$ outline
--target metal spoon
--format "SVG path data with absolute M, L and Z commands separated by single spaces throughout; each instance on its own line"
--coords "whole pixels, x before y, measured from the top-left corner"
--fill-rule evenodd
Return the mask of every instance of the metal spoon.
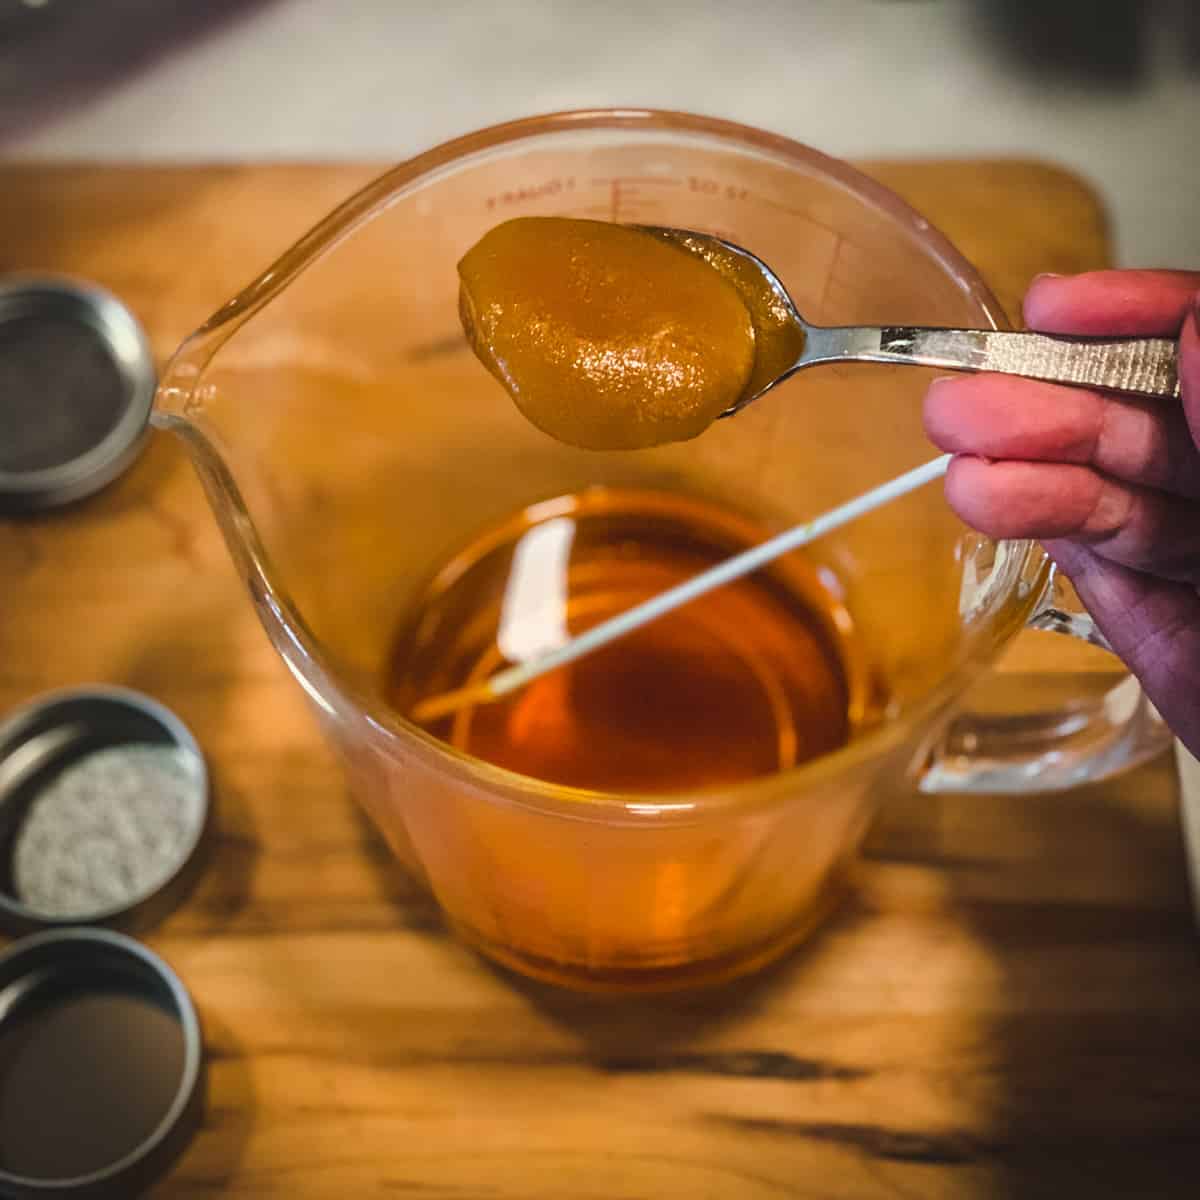
M 709 261 L 713 250 L 735 254 L 755 268 L 778 313 L 780 304 L 804 340 L 799 358 L 764 384 L 751 390 L 720 415 L 724 418 L 735 414 L 798 371 L 811 366 L 840 362 L 867 362 L 918 366 L 969 372 L 993 372 L 1144 397 L 1171 399 L 1180 397 L 1177 343 L 1165 338 L 1065 336 L 1028 332 L 901 326 L 869 327 L 865 326 L 823 327 L 805 322 L 780 280 L 766 263 L 744 248 L 714 235 L 661 226 L 640 227 Z

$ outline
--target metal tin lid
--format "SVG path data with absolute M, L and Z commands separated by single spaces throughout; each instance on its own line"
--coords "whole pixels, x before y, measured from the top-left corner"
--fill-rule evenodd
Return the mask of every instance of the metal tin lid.
M 62 505 L 90 495 L 118 476 L 133 462 L 143 443 L 156 385 L 156 374 L 149 345 L 135 318 L 117 298 L 94 286 L 60 278 L 14 276 L 0 279 L 0 513 L 29 512 Z
M 197 878 L 210 817 L 208 776 L 201 751 L 193 736 L 174 714 L 146 696 L 122 688 L 90 687 L 47 694 L 16 710 L 0 724 L 0 927 L 15 933 L 82 924 L 138 928 L 159 919 L 176 906 Z
M 194 1006 L 181 981 L 158 956 L 128 937 L 111 931 L 79 928 L 44 932 L 20 941 L 0 955 L 0 1196 L 17 1200 L 52 1197 L 129 1198 L 146 1190 L 166 1172 L 190 1142 L 202 1118 L 205 1082 L 201 1032 Z

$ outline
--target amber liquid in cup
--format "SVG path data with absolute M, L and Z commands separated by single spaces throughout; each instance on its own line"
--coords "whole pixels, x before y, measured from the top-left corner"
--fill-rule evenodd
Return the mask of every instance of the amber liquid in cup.
M 836 581 L 822 576 L 797 554 L 707 595 L 496 703 L 469 707 L 428 725 L 429 731 L 476 758 L 548 782 L 589 790 L 664 793 L 732 784 L 792 767 L 843 745 L 863 715 L 863 696 L 852 694 L 862 656 L 850 618 L 835 593 Z M 478 682 L 521 656 L 555 644 L 651 597 L 766 537 L 768 532 L 708 501 L 666 493 L 597 489 L 530 507 L 475 540 L 443 566 L 404 622 L 388 665 L 387 696 L 405 714 L 421 699 Z

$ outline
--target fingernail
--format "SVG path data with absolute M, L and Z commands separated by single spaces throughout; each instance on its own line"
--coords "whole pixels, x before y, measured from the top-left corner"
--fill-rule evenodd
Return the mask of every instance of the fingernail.
M 1061 273 L 1045 272 L 1036 275 L 1031 282 L 1031 287 L 1043 280 L 1054 280 L 1064 278 Z
M 934 377 L 929 384 L 929 388 L 933 388 L 940 384 L 952 381 L 960 377 L 953 374 L 944 374 Z

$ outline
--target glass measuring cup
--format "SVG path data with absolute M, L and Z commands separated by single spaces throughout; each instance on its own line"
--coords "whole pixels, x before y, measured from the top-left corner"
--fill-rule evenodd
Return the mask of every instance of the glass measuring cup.
M 153 421 L 183 437 L 264 627 L 342 754 L 355 792 L 406 867 L 430 888 L 455 931 L 509 967 L 583 989 L 652 990 L 722 980 L 770 960 L 800 939 L 828 907 L 874 813 L 897 787 L 1016 791 L 1065 786 L 1136 762 L 1166 745 L 1166 733 L 1129 679 L 1099 697 L 1058 696 L 1027 711 L 963 712 L 964 696 L 1024 624 L 1061 624 L 1046 556 L 1032 543 L 992 543 L 965 530 L 932 486 L 821 541 L 808 554 L 851 611 L 887 702 L 886 720 L 828 757 L 741 784 L 658 796 L 580 791 L 501 771 L 437 741 L 399 716 L 383 699 L 383 674 L 397 622 L 435 571 L 483 529 L 536 502 L 601 485 L 700 496 L 775 529 L 827 508 L 931 456 L 919 419 L 922 372 L 841 366 L 796 379 L 695 441 L 637 453 L 596 455 L 559 445 L 529 426 L 465 348 L 457 320 L 457 258 L 492 225 L 515 214 L 577 215 L 708 230 L 753 249 L 775 268 L 802 310 L 821 322 L 1001 326 L 1001 310 L 967 263 L 900 200 L 850 169 L 787 140 L 726 123 L 676 114 L 619 111 L 566 114 L 518 122 L 468 136 L 403 164 L 347 201 L 183 344 L 165 373 Z

